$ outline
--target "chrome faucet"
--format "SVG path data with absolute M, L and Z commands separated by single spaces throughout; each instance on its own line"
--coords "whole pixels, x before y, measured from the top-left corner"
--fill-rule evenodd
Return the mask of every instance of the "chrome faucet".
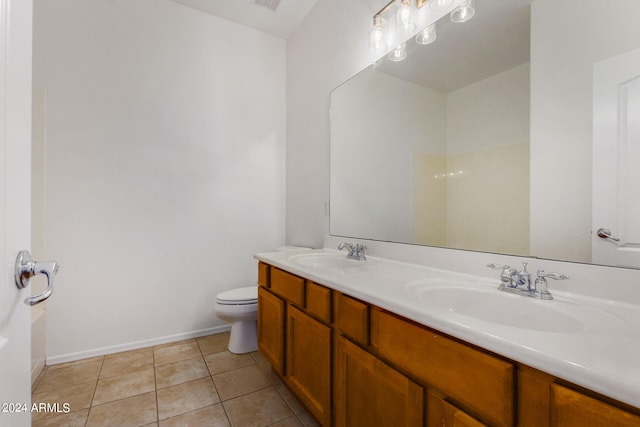
M 343 242 L 338 245 L 338 250 L 341 250 L 345 248 L 348 250 L 347 258 L 363 261 L 366 261 L 365 251 L 367 247 L 361 244 L 354 244 Z
M 520 295 L 532 297 L 544 300 L 551 300 L 554 298 L 548 290 L 548 284 L 546 279 L 563 280 L 569 279 L 569 277 L 560 273 L 547 273 L 543 270 L 538 270 L 536 279 L 534 283 L 531 282 L 531 276 L 527 269 L 527 262 L 523 262 L 523 269 L 519 271 L 507 265 L 490 264 L 486 266 L 495 270 L 501 270 L 499 290 Z

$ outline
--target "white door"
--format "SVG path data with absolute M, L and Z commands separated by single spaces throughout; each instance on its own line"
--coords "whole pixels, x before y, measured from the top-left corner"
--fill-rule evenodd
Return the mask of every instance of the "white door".
M 0 426 L 27 426 L 31 425 L 30 404 L 31 375 L 30 360 L 30 308 L 23 302 L 29 295 L 30 289 L 19 290 L 14 282 L 14 263 L 19 250 L 29 249 L 30 235 L 30 182 L 31 106 L 32 0 L 0 0 L 0 260 Z
M 593 190 L 592 259 L 594 263 L 610 265 L 640 268 L 640 48 L 602 61 L 594 65 L 593 124 L 594 137 L 593 160 Z

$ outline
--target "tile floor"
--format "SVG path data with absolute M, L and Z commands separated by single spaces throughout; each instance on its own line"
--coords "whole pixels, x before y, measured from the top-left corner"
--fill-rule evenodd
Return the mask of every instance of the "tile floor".
M 33 426 L 110 426 L 173 426 L 260 427 L 264 426 L 285 427 L 308 427 L 317 425 L 271 370 L 270 366 L 259 352 L 242 355 L 233 354 L 227 351 L 228 333 L 209 336 L 46 367 L 33 388 L 32 402 L 70 404 L 70 413 L 33 412 Z

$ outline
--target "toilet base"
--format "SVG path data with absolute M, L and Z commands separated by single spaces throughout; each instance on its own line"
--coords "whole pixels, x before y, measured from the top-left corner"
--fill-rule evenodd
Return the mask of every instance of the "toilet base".
M 228 349 L 231 353 L 238 354 L 242 354 L 257 351 L 258 349 L 257 326 L 257 320 L 237 320 L 232 323 Z

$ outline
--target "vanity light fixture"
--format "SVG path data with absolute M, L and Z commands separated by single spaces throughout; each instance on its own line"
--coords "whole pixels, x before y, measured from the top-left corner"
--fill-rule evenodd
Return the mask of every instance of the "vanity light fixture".
M 396 46 L 387 56 L 392 61 L 401 61 L 407 57 L 407 47 L 404 41 L 415 33 L 416 21 L 425 23 L 429 22 L 425 13 L 419 12 L 416 17 L 417 10 L 428 4 L 431 10 L 442 13 L 447 11 L 454 4 L 454 0 L 391 0 L 374 15 L 370 29 L 370 50 L 376 60 L 386 53 L 390 47 Z M 452 22 L 465 22 L 473 17 L 475 12 L 474 5 L 474 0 L 465 0 L 449 14 Z M 415 38 L 417 44 L 422 45 L 433 43 L 436 39 L 436 26 L 431 19 L 432 23 L 417 34 Z M 397 5 L 395 19 L 385 23 L 383 16 L 393 5 Z
M 411 1 L 412 0 L 401 0 L 400 5 L 396 12 L 396 31 L 401 35 L 410 35 L 415 29 L 415 8 Z
M 387 4 L 373 16 L 373 21 L 370 30 L 370 50 L 374 55 L 378 56 L 384 53 L 387 49 L 387 33 L 385 29 L 385 22 L 382 16 L 395 2 L 397 0 L 392 0 Z
M 427 45 L 434 42 L 437 38 L 436 27 L 436 23 L 433 23 L 423 30 L 417 34 L 415 38 L 416 42 L 420 45 Z
M 430 0 L 430 5 L 431 9 L 436 11 L 443 10 L 448 8 L 453 4 L 453 0 Z
M 467 0 L 462 4 L 451 12 L 450 17 L 451 21 L 455 23 L 461 23 L 465 22 L 469 20 L 473 17 L 475 13 L 474 4 L 474 0 Z
M 390 61 L 397 62 L 404 60 L 407 56 L 406 43 L 401 43 L 389 53 L 388 58 Z
M 370 48 L 371 52 L 377 55 L 383 54 L 387 49 L 386 35 L 384 28 L 384 21 L 381 15 L 374 15 L 372 26 L 370 32 Z

